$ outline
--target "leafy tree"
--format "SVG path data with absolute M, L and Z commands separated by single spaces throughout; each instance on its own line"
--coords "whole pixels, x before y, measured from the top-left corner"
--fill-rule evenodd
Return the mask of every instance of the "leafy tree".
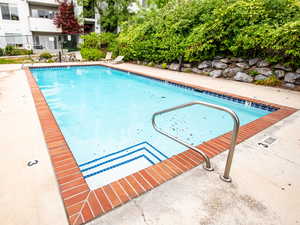
M 195 62 L 206 59 L 210 59 L 217 55 L 229 55 L 251 57 L 261 56 L 264 57 L 270 57 L 292 62 L 300 66 L 300 7 L 299 0 L 171 0 L 162 8 L 155 8 L 151 10 L 143 10 L 133 17 L 122 27 L 122 31 L 117 38 L 117 47 L 116 52 L 124 56 L 128 60 L 142 60 L 150 62 L 170 62 L 177 61 L 179 56 L 184 56 L 186 61 Z
M 158 8 L 162 8 L 171 0 L 150 0 L 146 1 L 146 6 L 150 6 L 153 5 Z
M 132 3 L 136 1 L 137 0 L 79 0 L 78 2 L 85 7 L 95 7 L 100 15 L 100 20 L 101 30 L 105 32 L 117 32 L 118 24 L 119 26 L 122 22 L 127 20 L 127 19 L 134 13 L 130 11 L 129 7 Z
M 75 17 L 74 11 L 74 7 L 73 2 L 70 3 L 66 0 L 62 0 L 64 1 L 60 1 L 58 12 L 55 16 L 54 19 L 54 23 L 57 27 L 62 29 L 62 33 L 67 34 L 75 34 L 82 33 L 82 26 L 80 25 Z

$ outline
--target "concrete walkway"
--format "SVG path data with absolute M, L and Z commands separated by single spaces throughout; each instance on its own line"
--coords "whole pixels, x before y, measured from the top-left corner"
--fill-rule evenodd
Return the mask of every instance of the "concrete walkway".
M 225 164 L 226 152 L 216 157 L 212 161 L 216 170 L 210 173 L 199 167 L 193 169 L 91 222 L 94 225 L 115 225 L 122 224 L 157 225 L 180 224 L 187 225 L 198 224 L 202 225 L 273 224 L 292 225 L 300 223 L 300 113 L 299 111 L 237 146 L 232 172 L 233 183 L 229 184 L 220 181 L 218 174 L 222 173 Z M 23 71 L 18 70 L 9 72 L 0 72 L 0 118 L 1 122 L 0 137 L 1 166 L 0 205 L 1 203 L 0 216 L 1 224 L 59 225 L 67 224 L 65 213 L 39 123 L 30 91 Z M 282 89 L 265 87 L 196 75 L 181 73 L 129 64 L 121 64 L 116 66 L 146 73 L 157 76 L 189 82 L 203 86 L 297 108 L 300 109 L 300 93 Z M 256 144 L 267 136 L 273 136 L 277 140 L 266 150 Z M 21 65 L 0 67 L 0 71 L 19 69 Z M 38 159 L 38 164 L 28 168 L 27 161 Z

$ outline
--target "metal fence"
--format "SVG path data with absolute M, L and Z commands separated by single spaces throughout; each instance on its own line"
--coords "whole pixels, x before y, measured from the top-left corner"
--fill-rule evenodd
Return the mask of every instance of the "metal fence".
M 23 35 L 15 35 L 11 34 L 13 35 L 0 36 L 0 48 L 4 48 L 7 46 L 13 46 L 17 48 L 24 49 L 33 50 L 33 52 L 39 52 L 43 51 L 56 52 L 66 50 L 71 51 L 77 49 L 80 41 L 80 34 L 74 34 L 70 35 L 62 34 L 45 34 Z

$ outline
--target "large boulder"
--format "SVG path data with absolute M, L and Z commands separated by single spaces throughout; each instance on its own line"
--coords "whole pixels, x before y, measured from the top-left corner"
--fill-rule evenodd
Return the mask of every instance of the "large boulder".
M 197 68 L 194 67 L 191 69 L 193 73 L 198 73 L 199 74 L 203 72 Z
M 235 58 L 231 58 L 231 61 L 234 62 L 244 62 L 245 60 L 241 58 L 237 58 L 233 57 Z
M 275 64 L 277 65 L 273 66 L 274 69 L 278 69 L 283 70 L 289 72 L 293 71 L 292 70 L 292 68 L 291 67 L 287 67 L 280 64 Z
M 192 69 L 190 68 L 182 68 L 181 72 L 185 72 L 188 73 L 192 72 Z
M 212 67 L 216 69 L 225 69 L 229 66 L 227 64 L 219 61 L 213 61 L 212 63 Z
M 275 70 L 274 72 L 277 78 L 279 79 L 284 78 L 285 75 L 285 71 L 283 70 Z
M 246 63 L 240 62 L 242 63 L 236 63 L 237 66 L 243 69 L 247 69 L 250 68 L 248 64 Z
M 284 78 L 284 81 L 290 83 L 296 83 L 297 80 L 297 83 L 299 79 L 300 81 L 300 74 L 296 73 L 292 73 L 290 72 L 286 74 Z
M 235 76 L 237 72 L 241 72 L 242 70 L 242 68 L 236 67 L 232 68 L 226 68 L 223 72 L 223 76 L 226 77 L 233 77 Z
M 171 70 L 178 71 L 179 71 L 180 65 L 176 63 L 171 63 L 173 64 L 170 64 L 168 68 Z
M 263 80 L 264 80 L 268 77 L 261 74 L 258 75 L 256 75 L 254 79 L 256 80 L 254 81 Z
M 215 56 L 214 59 L 219 60 L 223 58 L 222 56 Z
M 256 68 L 255 70 L 260 74 L 267 76 L 271 76 L 273 73 L 271 69 L 267 68 Z
M 220 62 L 226 63 L 226 64 L 230 63 L 230 60 L 227 58 L 222 58 L 224 59 L 220 59 Z
M 264 60 L 257 62 L 256 66 L 257 64 L 257 67 L 266 67 L 270 65 L 270 63 Z
M 200 70 L 205 73 L 208 73 L 214 70 L 211 68 L 203 68 L 205 69 Z
M 253 78 L 249 75 L 246 73 L 242 72 L 238 72 L 234 77 L 234 80 L 239 81 L 245 82 L 249 82 L 249 83 L 253 81 Z
M 210 72 L 209 71 L 209 76 L 214 77 L 212 78 L 217 78 L 222 76 L 222 72 L 224 71 L 221 70 L 214 70 Z
M 202 62 L 198 65 L 198 69 L 202 69 L 206 68 L 211 67 L 211 63 L 212 65 L 211 61 L 206 61 L 208 60 Z
M 182 67 L 187 68 L 191 68 L 193 66 L 189 63 L 186 63 L 182 65 L 184 66 Z
M 295 88 L 295 84 L 291 83 L 284 83 L 283 86 L 287 88 L 291 88 L 291 89 Z
M 256 65 L 256 64 L 259 60 L 259 58 L 252 58 L 254 59 L 250 59 L 249 62 L 248 60 L 249 66 L 253 66 Z

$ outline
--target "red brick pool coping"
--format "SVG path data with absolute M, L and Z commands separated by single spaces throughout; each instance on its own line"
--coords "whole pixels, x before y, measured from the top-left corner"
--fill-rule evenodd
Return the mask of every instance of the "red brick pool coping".
M 133 199 L 184 172 L 196 167 L 204 161 L 200 155 L 192 150 L 187 150 L 166 160 L 99 188 L 94 190 L 90 190 L 79 168 L 49 107 L 44 97 L 30 71 L 29 68 L 24 68 L 32 93 L 48 150 L 56 176 L 61 195 L 70 225 L 77 225 L 85 223 Z M 240 127 L 237 143 L 240 143 L 279 121 L 297 111 L 296 109 L 245 97 L 223 92 L 169 79 L 162 79 L 170 82 L 202 90 L 230 96 L 245 100 L 279 108 L 278 110 Z M 205 152 L 210 158 L 228 149 L 231 141 L 231 131 L 225 134 L 203 143 L 197 147 Z M 157 78 L 148 74 L 127 70 L 124 71 L 148 77 Z M 119 69 L 112 66 L 107 66 L 115 69 Z

